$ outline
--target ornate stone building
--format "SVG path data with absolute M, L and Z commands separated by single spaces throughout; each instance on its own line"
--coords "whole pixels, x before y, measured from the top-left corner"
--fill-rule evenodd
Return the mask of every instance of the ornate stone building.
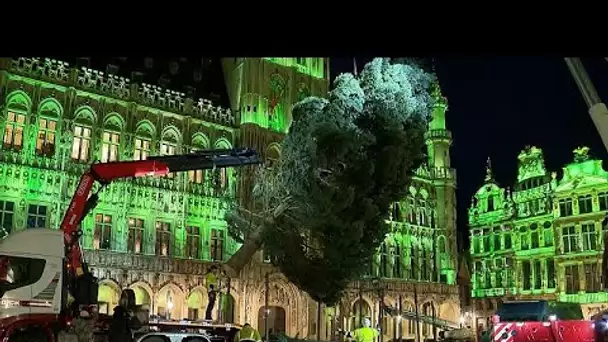
M 608 298 L 601 290 L 601 259 L 603 244 L 601 237 L 603 232 L 602 223 L 608 210 L 608 172 L 603 170 L 601 160 L 591 159 L 588 154 L 589 149 L 584 147 L 574 150 L 574 161 L 563 168 L 563 175 L 559 180 L 556 172 L 549 173 L 545 168 L 542 151 L 535 147 L 529 147 L 520 153 L 518 177 L 513 189 L 500 187 L 494 179 L 489 162 L 486 173 L 485 183 L 474 196 L 469 212 L 471 251 L 473 262 L 472 290 L 479 324 L 484 325 L 486 320 L 496 309 L 502 300 L 529 299 L 545 299 L 581 303 L 584 314 L 590 315 L 607 306 Z
M 220 60 L 171 60 L 164 64 L 147 57 L 140 68 L 125 58 L 117 58 L 101 73 L 95 60 L 80 59 L 73 63 L 37 58 L 0 59 L 0 121 L 3 143 L 0 155 L 0 222 L 5 233 L 32 227 L 58 227 L 79 177 L 90 162 L 141 159 L 151 155 L 184 153 L 201 149 L 246 146 L 256 148 L 268 163 L 280 157 L 280 143 L 290 124 L 292 104 L 309 95 L 326 96 L 329 82 L 328 58 L 226 58 Z M 353 284 L 341 304 L 334 308 L 323 308 L 321 326 L 317 326 L 317 304 L 277 272 L 259 252 L 237 279 L 229 280 L 230 293 L 224 294 L 214 315 L 223 321 L 267 326 L 292 336 L 320 336 L 328 340 L 336 328 L 353 329 L 358 323 L 357 316 L 369 316 L 375 324 L 381 319 L 384 337 L 423 335 L 432 337 L 431 320 L 439 326 L 455 325 L 459 316 L 458 289 L 456 285 L 455 172 L 450 166 L 449 149 L 452 137 L 445 124 L 447 105 L 437 91 L 438 100 L 427 135 L 429 161 L 418 170 L 408 198 L 393 205 L 392 231 L 379 251 L 369 279 Z M 148 304 L 153 314 L 170 318 L 201 319 L 207 300 L 202 275 L 211 263 L 225 261 L 240 246 L 227 235 L 224 212 L 237 195 L 245 202 L 250 198 L 249 170 L 218 169 L 115 182 L 102 192 L 100 204 L 82 223 L 85 255 L 101 282 L 99 299 L 102 311 L 110 311 L 117 302 L 121 288 L 134 288 L 138 302 Z M 418 330 L 413 322 L 417 306 L 421 321 Z M 379 311 L 379 298 L 383 298 L 388 310 Z M 269 308 L 264 307 L 266 284 L 268 288 Z M 186 85 L 182 92 L 167 90 Z

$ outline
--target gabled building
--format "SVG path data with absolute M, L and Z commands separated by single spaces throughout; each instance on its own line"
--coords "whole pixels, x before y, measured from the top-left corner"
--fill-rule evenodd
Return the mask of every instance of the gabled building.
M 603 307 L 608 300 L 600 291 L 601 261 L 603 246 L 601 225 L 608 209 L 608 203 L 601 205 L 603 197 L 608 199 L 608 173 L 603 170 L 601 160 L 591 159 L 588 154 L 589 149 L 585 147 L 574 150 L 574 161 L 563 168 L 563 177 L 558 180 L 557 173 L 546 170 L 542 151 L 535 147 L 528 147 L 518 155 L 519 164 L 517 182 L 510 188 L 500 187 L 492 176 L 491 165 L 487 167 L 485 183 L 474 196 L 469 211 L 469 221 L 473 270 L 472 282 L 473 286 L 472 295 L 479 324 L 483 324 L 503 300 L 542 299 L 582 303 L 586 314 L 591 314 Z

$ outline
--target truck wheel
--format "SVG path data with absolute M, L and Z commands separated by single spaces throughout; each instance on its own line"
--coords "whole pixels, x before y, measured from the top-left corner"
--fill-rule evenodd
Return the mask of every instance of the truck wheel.
M 8 342 L 48 342 L 47 335 L 43 330 L 39 329 L 28 329 L 30 330 L 19 331 L 14 333 L 9 337 Z

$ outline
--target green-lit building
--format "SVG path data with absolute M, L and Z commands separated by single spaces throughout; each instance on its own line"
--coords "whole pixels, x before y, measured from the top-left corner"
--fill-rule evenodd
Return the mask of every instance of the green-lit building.
M 43 58 L 0 59 L 0 122 L 3 144 L 0 150 L 0 223 L 4 234 L 33 227 L 58 227 L 79 177 L 91 162 L 142 159 L 149 156 L 179 154 L 202 149 L 244 146 L 256 148 L 268 164 L 281 157 L 280 141 L 290 126 L 292 105 L 309 95 L 326 96 L 329 83 L 328 58 L 243 58 L 158 60 L 146 57 L 141 64 L 126 58 L 117 58 L 105 65 L 92 58 L 66 62 Z M 316 324 L 317 304 L 270 266 L 261 251 L 231 284 L 230 295 L 226 295 L 214 316 L 224 320 L 261 326 L 267 314 L 269 327 L 292 336 L 315 336 L 320 329 L 322 337 L 329 339 L 335 327 L 353 329 L 359 314 L 371 317 L 375 325 L 379 316 L 377 295 L 382 287 L 386 305 L 397 307 L 400 298 L 404 318 L 415 311 L 416 303 L 422 316 L 443 318 L 442 325 L 459 321 L 458 289 L 456 285 L 455 172 L 450 163 L 451 134 L 445 124 L 446 103 L 437 91 L 438 101 L 426 137 L 429 159 L 418 171 L 408 197 L 393 206 L 392 232 L 380 249 L 370 276 L 380 281 L 364 280 L 355 284 L 337 308 L 325 308 L 321 327 Z M 116 182 L 103 191 L 99 206 L 82 222 L 84 254 L 101 281 L 100 294 L 101 311 L 108 311 L 117 303 L 121 288 L 134 288 L 139 303 L 148 304 L 153 314 L 173 318 L 202 318 L 207 299 L 203 275 L 210 263 L 225 261 L 240 246 L 227 235 L 224 213 L 230 203 L 239 200 L 246 204 L 251 198 L 250 170 L 219 169 Z M 399 333 L 410 338 L 418 331 L 411 320 L 395 317 L 383 317 L 384 333 L 388 339 Z M 264 276 L 269 273 L 269 308 L 264 307 Z M 421 335 L 432 336 L 430 325 L 422 322 L 418 330 Z
M 520 153 L 517 181 L 512 187 L 501 187 L 494 179 L 489 159 L 484 184 L 474 195 L 469 211 L 470 245 L 473 264 L 472 275 L 472 296 L 475 303 L 475 310 L 480 324 L 495 311 L 500 302 L 506 300 L 543 299 L 582 303 L 584 314 L 589 315 L 608 305 L 608 294 L 601 292 L 602 223 L 608 209 L 608 173 L 602 167 L 602 161 L 590 158 L 587 147 L 575 149 L 573 162 L 565 166 L 561 176 L 546 170 L 542 151 L 535 147 L 528 147 Z

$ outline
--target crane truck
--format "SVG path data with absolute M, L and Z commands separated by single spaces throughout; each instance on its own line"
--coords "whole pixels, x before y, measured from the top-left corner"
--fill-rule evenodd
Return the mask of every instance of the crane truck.
M 21 341 L 36 342 L 56 342 L 60 332 L 65 330 L 70 319 L 80 316 L 86 317 L 97 312 L 98 280 L 89 269 L 83 255 L 80 242 L 82 234 L 80 223 L 97 204 L 100 191 L 113 181 L 122 179 L 151 176 L 162 176 L 172 172 L 246 166 L 260 163 L 257 152 L 251 148 L 210 150 L 184 155 L 150 157 L 146 160 L 102 163 L 95 163 L 82 175 L 58 230 L 43 228 L 24 229 L 6 236 L 0 243 L 0 341 L 7 342 Z M 93 192 L 95 183 L 100 185 L 97 191 Z M 68 308 L 68 297 L 73 301 Z

